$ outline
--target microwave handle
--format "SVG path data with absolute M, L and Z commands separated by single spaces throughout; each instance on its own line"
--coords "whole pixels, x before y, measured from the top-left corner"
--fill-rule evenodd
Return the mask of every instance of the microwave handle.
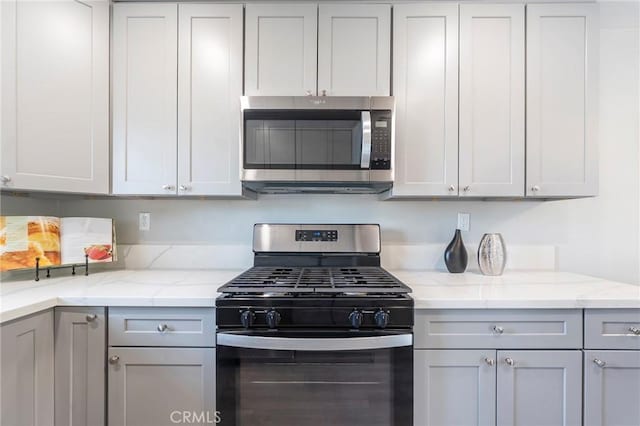
M 371 115 L 370 111 L 361 111 L 362 133 L 362 143 L 361 160 L 360 167 L 363 169 L 369 169 L 370 165 L 372 148 L 372 140 L 371 142 L 372 134 Z
M 265 350 L 322 351 L 371 350 L 412 346 L 413 342 L 413 336 L 411 333 L 366 337 L 326 338 L 297 338 L 275 337 L 255 336 L 243 334 L 229 333 L 217 333 L 217 346 L 224 346 Z

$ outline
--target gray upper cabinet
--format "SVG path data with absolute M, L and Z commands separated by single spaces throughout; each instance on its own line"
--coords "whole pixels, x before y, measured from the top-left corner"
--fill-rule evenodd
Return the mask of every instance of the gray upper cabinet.
M 204 424 L 215 422 L 215 348 L 110 348 L 108 370 L 108 425 L 113 426 L 171 426 L 182 420 L 182 411 L 207 416 Z
M 245 14 L 246 29 L 245 34 L 245 94 L 249 96 L 269 96 L 273 95 L 298 96 L 316 94 L 317 74 L 317 4 L 247 4 Z
M 320 4 L 318 14 L 318 95 L 355 96 L 390 96 L 391 26 L 391 7 L 387 4 Z
M 105 366 L 106 326 L 105 309 L 101 307 L 56 307 L 55 312 L 55 426 L 66 426 L 105 425 Z
M 580 351 L 517 351 L 498 351 L 497 360 L 498 369 L 497 380 L 497 426 L 580 426 L 582 421 L 582 356 Z
M 425 4 L 399 4 L 394 6 L 393 69 L 393 91 L 396 102 L 396 119 L 395 177 L 391 197 L 458 196 L 458 4 Z
M 114 4 L 113 34 L 113 192 L 117 194 L 238 196 L 242 194 L 239 166 L 240 138 L 240 97 L 242 93 L 242 4 L 170 4 L 166 3 Z
M 176 136 L 177 130 L 176 104 L 177 100 L 177 5 L 152 3 L 138 4 L 115 3 L 113 7 L 112 40 L 112 115 L 113 194 L 176 194 L 177 168 Z
M 109 193 L 109 0 L 74 1 L 70 0 L 49 1 L 39 0 L 31 1 L 7 0 L 0 3 L 1 96 L 1 166 L 0 187 L 7 189 L 93 193 Z
M 245 19 L 245 94 L 249 96 L 261 95 L 272 96 L 333 95 L 338 96 L 370 96 L 390 94 L 391 28 L 391 6 L 379 4 L 303 4 L 288 3 L 284 4 L 247 4 Z
M 581 196 L 597 196 L 598 188 L 597 138 L 596 125 L 597 121 L 598 35 L 597 4 L 527 4 L 527 182 L 526 195 L 534 197 Z
M 4 426 L 49 426 L 53 424 L 54 412 L 54 345 L 53 312 L 50 310 L 35 314 L 4 324 L 0 328 L 0 337 L 1 341 L 0 350 L 0 383 L 1 389 L 0 398 L 0 423 Z
M 214 195 L 237 196 L 242 194 L 239 169 L 240 161 L 240 98 L 242 94 L 243 8 L 241 4 L 179 4 L 178 86 L 178 195 Z
M 414 424 L 424 426 L 495 425 L 496 413 L 496 381 L 495 350 L 419 350 L 414 352 Z
M 640 424 L 640 351 L 584 351 L 584 426 L 636 426 Z
M 524 197 L 525 153 L 525 34 L 524 4 L 461 4 L 460 9 L 460 39 L 459 150 L 459 182 L 461 196 Z

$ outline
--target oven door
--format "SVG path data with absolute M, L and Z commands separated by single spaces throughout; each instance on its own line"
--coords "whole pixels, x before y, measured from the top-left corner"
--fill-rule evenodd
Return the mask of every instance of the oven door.
M 301 331 L 256 332 L 251 331 L 233 332 L 218 332 L 217 337 L 217 407 L 222 425 L 237 426 L 291 426 L 314 425 L 351 426 L 355 425 L 388 426 L 411 426 L 413 417 L 413 350 L 411 333 L 386 331 L 375 332 L 329 332 Z

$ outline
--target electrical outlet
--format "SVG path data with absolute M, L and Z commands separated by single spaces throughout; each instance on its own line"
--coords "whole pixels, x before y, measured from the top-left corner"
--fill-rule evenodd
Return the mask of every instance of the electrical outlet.
M 466 213 L 458 213 L 458 221 L 457 228 L 461 230 L 462 231 L 469 231 L 470 227 L 470 214 Z
M 149 231 L 150 229 L 150 221 L 151 217 L 150 213 L 146 213 L 143 212 L 139 213 L 139 230 L 142 231 Z

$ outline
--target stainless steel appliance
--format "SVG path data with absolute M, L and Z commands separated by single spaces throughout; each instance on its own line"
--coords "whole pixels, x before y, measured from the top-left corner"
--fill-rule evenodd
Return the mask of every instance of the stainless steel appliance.
M 361 193 L 378 193 L 389 189 L 393 181 L 392 161 L 394 138 L 394 97 L 324 97 L 302 96 L 298 97 L 245 97 L 241 98 L 242 112 L 242 180 L 245 188 L 262 193 L 300 192 Z
M 411 426 L 413 421 L 413 300 L 407 295 L 411 290 L 380 266 L 380 231 L 378 225 L 275 225 L 261 224 L 254 227 L 254 266 L 219 289 L 224 294 L 216 300 L 217 334 L 217 406 L 223 425 L 238 426 L 362 425 Z

